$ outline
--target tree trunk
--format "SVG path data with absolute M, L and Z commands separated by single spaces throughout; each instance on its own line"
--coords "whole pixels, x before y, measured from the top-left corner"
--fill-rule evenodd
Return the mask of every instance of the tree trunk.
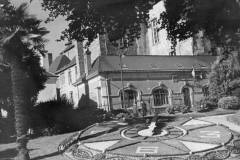
M 24 74 L 21 61 L 20 58 L 16 57 L 12 57 L 11 66 L 11 72 L 12 88 L 14 105 L 15 113 L 15 127 L 17 135 L 17 141 L 16 139 L 17 144 L 18 156 L 17 154 L 16 160 L 28 160 L 30 159 L 29 154 L 27 147 L 28 140 L 27 133 L 29 126 L 29 119 L 28 100 L 27 96 L 24 91 L 25 90 L 24 85 Z

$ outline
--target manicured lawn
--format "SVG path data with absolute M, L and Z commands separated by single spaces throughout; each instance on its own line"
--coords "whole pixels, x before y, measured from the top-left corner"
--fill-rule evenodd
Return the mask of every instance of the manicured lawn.
M 64 160 L 64 158 L 58 153 L 57 148 L 57 147 L 63 140 L 73 134 L 71 133 L 67 133 L 69 134 L 65 134 L 47 137 L 42 137 L 30 140 L 28 144 L 28 149 L 30 149 L 30 156 L 32 160 L 40 160 L 44 159 L 51 160 Z M 16 143 L 11 143 L 7 144 L 0 144 L 0 159 L 3 158 L 7 158 L 14 157 L 17 153 L 15 149 L 16 145 Z
M 34 139 L 30 140 L 28 144 L 28 148 L 30 149 L 30 156 L 32 160 L 38 160 L 42 159 L 53 160 L 64 160 L 64 158 L 59 154 L 57 150 L 57 146 L 66 138 L 73 134 L 74 133 L 67 133 L 69 134 L 65 134 L 47 137 L 41 137 Z M 198 113 L 189 113 L 183 114 L 179 113 L 172 115 L 166 114 L 162 114 L 160 115 L 169 120 L 169 123 L 179 120 L 179 118 L 186 118 L 191 117 L 195 118 L 209 116 L 227 114 L 231 114 L 237 112 L 235 111 L 226 110 L 220 109 L 218 109 L 210 112 Z M 17 153 L 15 149 L 16 145 L 16 143 L 10 143 L 8 144 L 0 144 L 0 158 L 9 158 L 14 157 Z

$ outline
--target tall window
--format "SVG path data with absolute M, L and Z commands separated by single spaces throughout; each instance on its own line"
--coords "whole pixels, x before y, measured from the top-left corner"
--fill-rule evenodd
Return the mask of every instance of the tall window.
M 152 32 L 153 40 L 153 44 L 159 43 L 159 37 L 157 23 L 157 18 L 153 19 L 151 22 Z
M 125 106 L 128 107 L 130 107 L 134 105 L 134 103 L 137 99 L 137 91 L 133 90 L 124 90 L 124 101 L 123 101 Z M 123 97 L 121 92 L 121 100 L 123 100 Z
M 69 70 L 68 75 L 68 81 L 70 85 L 72 82 L 71 70 L 70 72 Z
M 60 85 L 64 85 L 65 83 L 65 77 L 63 72 L 60 76 Z
M 75 68 L 75 81 L 77 81 L 77 65 Z
M 153 91 L 154 105 L 156 106 L 160 106 L 165 104 L 169 104 L 168 99 L 168 91 L 165 89 L 157 89 Z

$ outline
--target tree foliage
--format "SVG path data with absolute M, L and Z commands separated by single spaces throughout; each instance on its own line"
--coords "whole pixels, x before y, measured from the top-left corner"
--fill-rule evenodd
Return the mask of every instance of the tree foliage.
M 235 91 L 240 88 L 240 70 L 239 63 L 235 55 L 231 55 L 226 58 L 223 56 L 218 57 L 217 61 L 214 63 L 208 77 L 209 81 L 209 89 L 210 97 L 213 101 L 218 102 L 219 99 L 223 97 L 232 96 L 234 96 Z
M 64 30 L 60 39 L 62 40 L 66 38 L 70 41 L 73 40 L 77 40 L 82 41 L 86 40 L 88 45 L 96 38 L 98 34 L 102 35 L 106 33 L 110 42 L 115 46 L 119 45 L 115 42 L 123 37 L 126 39 L 125 46 L 132 45 L 136 38 L 140 37 L 140 31 L 141 29 L 140 24 L 142 23 L 147 24 L 149 17 L 149 11 L 152 7 L 153 0 L 98 0 L 100 1 L 92 0 L 42 0 L 42 7 L 46 10 L 50 11 L 47 21 L 48 22 L 54 19 L 59 16 L 66 16 L 66 20 L 70 22 L 69 24 L 69 28 Z
M 19 153 L 16 159 L 23 159 L 25 160 L 30 159 L 29 154 L 27 147 L 28 140 L 27 133 L 29 125 L 31 106 L 39 91 L 44 88 L 43 84 L 46 79 L 44 76 L 44 71 L 40 66 L 38 54 L 44 55 L 45 51 L 44 46 L 47 40 L 42 37 L 49 32 L 45 28 L 40 26 L 41 20 L 37 19 L 35 15 L 32 15 L 27 12 L 27 4 L 25 3 L 22 4 L 17 8 L 10 4 L 8 0 L 0 0 L 0 6 L 1 4 L 0 13 L 0 39 L 1 57 L 4 61 L 8 63 L 11 68 L 11 75 L 12 89 L 14 110 L 16 135 L 17 139 L 17 148 Z M 39 78 L 39 83 L 34 83 Z
M 163 0 L 156 0 L 155 3 L 151 0 L 112 0 L 114 1 L 104 0 L 99 1 L 91 0 L 42 0 L 42 7 L 46 10 L 50 11 L 48 21 L 50 21 L 61 15 L 66 16 L 66 20 L 70 21 L 69 28 L 62 32 L 63 33 L 60 39 L 68 38 L 68 40 L 78 40 L 82 41 L 87 39 L 90 44 L 97 36 L 97 34 L 102 34 L 106 33 L 113 44 L 118 45 L 114 42 L 122 37 L 126 36 L 130 45 L 131 45 L 135 38 L 139 38 L 140 23 L 148 24 L 149 16 L 149 11 L 152 7 L 153 4 Z M 239 42 L 240 14 L 239 0 L 164 0 L 164 2 L 166 10 L 159 15 L 159 21 L 160 25 L 159 29 L 166 29 L 168 34 L 167 39 L 172 42 L 172 52 L 175 52 L 175 47 L 177 43 L 177 39 L 181 41 L 193 36 L 195 34 L 200 32 L 198 31 L 203 31 L 205 36 L 211 40 L 217 46 L 223 47 L 227 49 L 238 46 Z
M 223 47 L 226 51 L 232 47 L 237 47 L 239 43 L 240 15 L 240 11 L 239 2 L 236 0 L 166 0 L 165 5 L 166 11 L 160 14 L 161 29 L 166 29 L 168 34 L 168 39 L 172 41 L 176 45 L 176 39 L 183 40 L 187 39 L 200 31 L 203 31 L 205 36 L 209 38 L 217 46 Z

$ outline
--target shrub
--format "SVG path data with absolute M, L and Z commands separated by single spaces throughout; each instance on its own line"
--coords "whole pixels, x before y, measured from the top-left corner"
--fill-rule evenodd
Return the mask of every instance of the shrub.
M 111 119 L 110 115 L 103 110 L 95 107 L 85 107 L 73 108 L 73 103 L 67 99 L 65 98 L 61 98 L 61 100 L 52 99 L 46 102 L 42 102 L 37 105 L 34 107 L 33 116 L 31 125 L 34 131 L 34 134 L 38 136 L 48 136 L 57 134 L 61 134 L 80 130 L 84 128 L 95 123 L 99 123 Z
M 191 108 L 187 106 L 182 104 L 180 105 L 181 104 L 176 104 L 172 106 L 169 105 L 166 109 L 166 111 L 165 109 L 166 113 L 171 114 L 175 114 L 176 112 L 180 112 L 184 114 L 185 113 L 187 113 L 190 109 Z
M 112 111 L 112 114 L 115 116 L 121 113 L 125 113 L 123 114 L 130 113 L 125 109 L 116 109 Z
M 50 135 L 62 133 L 66 132 L 71 129 L 68 123 L 69 117 L 71 117 L 73 112 L 74 112 L 73 103 L 67 99 L 65 98 L 61 98 L 60 100 L 54 99 L 45 102 L 41 102 L 36 105 L 33 110 L 32 117 L 31 126 L 36 134 L 49 136 Z
M 94 107 L 88 107 L 84 108 L 77 108 L 75 112 L 75 117 L 71 117 L 74 119 L 70 120 L 74 123 L 77 123 L 78 128 L 84 128 L 92 124 L 97 123 L 98 123 L 109 120 L 111 119 L 110 115 L 104 110 L 100 108 Z
M 206 108 L 207 110 L 206 105 L 204 105 L 202 100 L 198 100 L 200 101 L 196 101 L 192 109 L 194 112 L 202 112 L 206 110 Z
M 195 103 L 192 109 L 193 111 L 198 112 L 203 112 L 207 111 L 211 109 L 213 109 L 217 107 L 216 103 L 211 99 L 208 97 L 204 97 L 200 98 L 197 102 L 196 100 Z
M 235 96 L 239 98 L 240 98 L 240 88 L 236 88 L 233 92 L 233 96 Z
M 239 109 L 239 101 L 238 97 L 234 96 L 230 96 L 226 97 L 223 97 L 219 100 L 218 105 L 218 107 L 225 109 Z
M 170 114 L 174 114 L 175 113 L 174 108 L 174 106 L 167 105 L 165 111 L 166 113 Z
M 0 143 L 8 143 L 16 141 L 15 136 L 16 132 L 15 134 L 14 122 L 14 119 L 13 119 L 6 117 L 2 117 L 0 120 Z
M 190 108 L 189 106 L 184 105 L 180 105 L 179 107 L 179 111 L 184 114 L 185 113 L 189 112 Z

